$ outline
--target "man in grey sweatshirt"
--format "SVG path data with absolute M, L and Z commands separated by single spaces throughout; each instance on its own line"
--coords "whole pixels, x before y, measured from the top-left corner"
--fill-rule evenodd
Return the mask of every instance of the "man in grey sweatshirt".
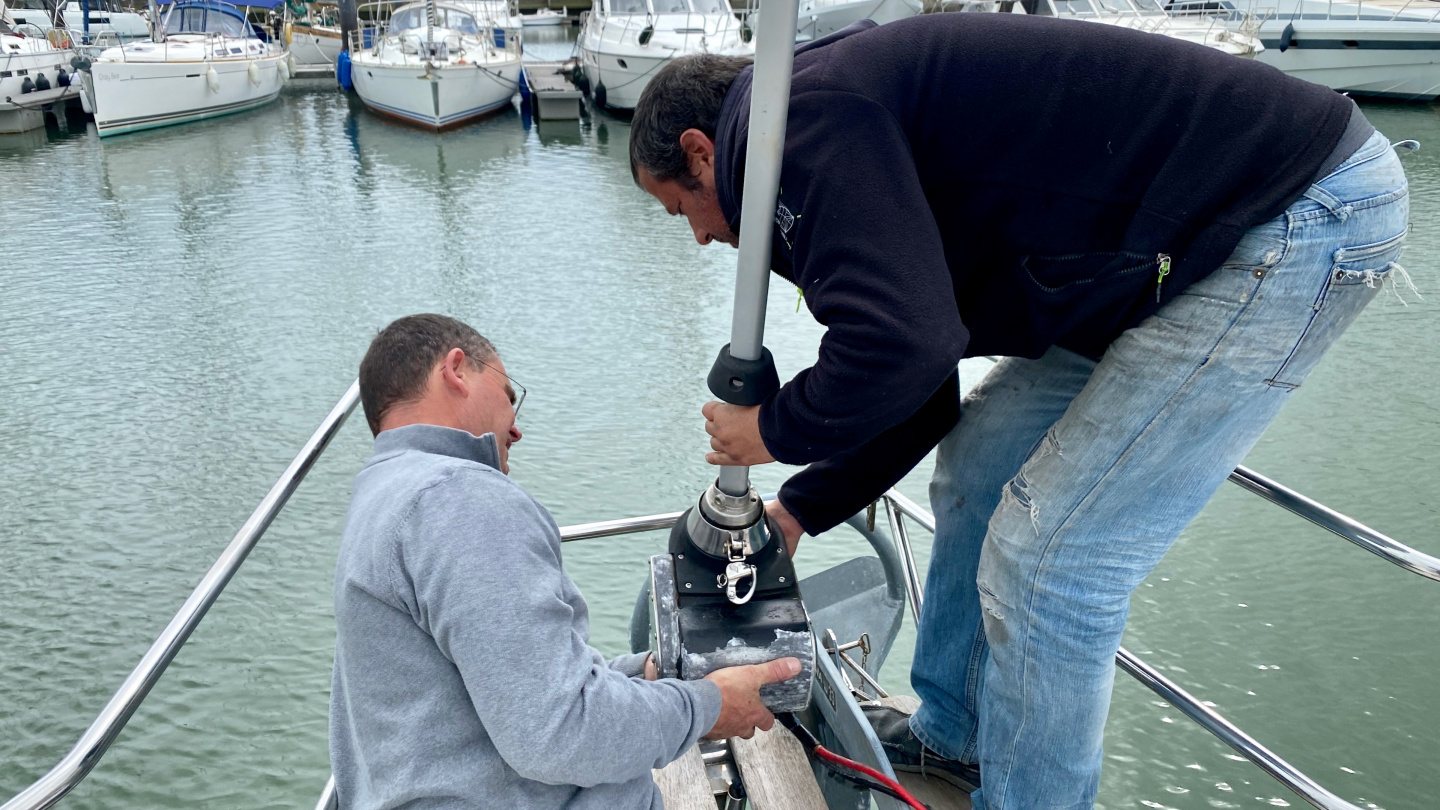
M 490 342 L 461 322 L 434 314 L 400 318 L 377 334 L 361 364 L 361 400 L 375 440 L 375 453 L 357 477 L 339 554 L 334 592 L 337 632 L 330 715 L 331 760 L 341 810 L 488 808 L 511 810 L 664 810 L 650 772 L 681 756 L 699 737 L 749 736 L 774 724 L 757 693 L 761 684 L 787 679 L 800 671 L 794 658 L 719 671 L 701 681 L 656 680 L 644 653 L 606 661 L 588 643 L 588 611 L 582 596 L 562 570 L 559 532 L 550 514 L 507 477 L 509 447 L 522 437 L 514 418 L 522 399 Z

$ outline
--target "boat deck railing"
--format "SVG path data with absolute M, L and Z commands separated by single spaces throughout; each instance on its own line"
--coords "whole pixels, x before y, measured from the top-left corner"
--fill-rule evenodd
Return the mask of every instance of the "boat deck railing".
M 337 434 L 359 402 L 358 380 L 346 391 L 264 497 L 114 695 L 68 753 L 44 776 L 1 806 L 0 810 L 40 810 L 53 806 L 83 780 L 99 762 L 307 474 Z M 1117 654 L 1118 666 L 1316 808 L 1323 810 L 1362 810 L 1317 783 L 1123 647 Z M 1229 477 L 1234 483 L 1404 569 L 1440 582 L 1440 560 L 1412 548 L 1245 467 L 1238 467 Z M 921 580 L 908 535 L 907 518 L 933 534 L 936 521 L 926 510 L 893 488 L 881 498 L 893 537 L 899 548 L 911 610 L 917 619 L 923 607 Z M 666 529 L 674 524 L 683 513 L 673 512 L 562 527 L 562 542 Z M 326 786 L 317 809 L 335 807 L 333 778 Z
M 1248 13 L 1263 20 L 1293 21 L 1388 22 L 1437 23 L 1440 19 L 1440 3 L 1435 0 L 1345 0 L 1324 0 L 1322 11 L 1319 0 L 1292 0 L 1283 12 L 1276 4 L 1276 0 L 1249 0 Z M 1238 0 L 1195 0 L 1173 0 L 1170 7 L 1208 7 L 1231 6 L 1237 8 L 1232 14 L 1238 14 Z
M 657 47 L 673 53 L 690 53 L 692 37 L 723 40 L 733 32 L 744 41 L 746 37 L 743 20 L 732 11 L 700 12 L 695 11 L 637 12 L 622 12 L 598 15 L 593 11 L 582 12 L 579 38 L 577 42 L 584 38 L 589 26 L 598 26 L 594 33 L 600 41 L 616 45 L 648 46 L 662 16 L 667 24 L 680 24 L 679 18 L 685 18 L 681 27 L 668 29 L 683 36 L 679 50 L 664 46 Z M 659 52 L 658 56 L 670 55 Z

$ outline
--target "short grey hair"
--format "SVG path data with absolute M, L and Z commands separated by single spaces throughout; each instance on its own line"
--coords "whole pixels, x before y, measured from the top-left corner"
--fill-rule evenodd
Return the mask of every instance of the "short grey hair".
M 729 89 L 740 72 L 752 63 L 752 59 L 711 54 L 698 54 L 674 59 L 654 76 L 641 94 L 632 118 L 629 147 L 632 176 L 639 185 L 639 170 L 643 169 L 658 181 L 677 181 L 685 188 L 693 190 L 699 185 L 689 172 L 688 160 L 680 144 L 680 135 L 688 129 L 697 129 L 714 141 L 721 108 Z
M 399 318 L 380 330 L 371 343 L 360 365 L 359 382 L 361 401 L 372 435 L 378 435 L 383 418 L 392 406 L 420 398 L 424 393 L 430 373 L 451 349 L 459 348 L 473 361 L 479 364 L 493 363 L 499 355 L 492 343 L 467 324 L 447 316 L 435 314 L 417 314 Z

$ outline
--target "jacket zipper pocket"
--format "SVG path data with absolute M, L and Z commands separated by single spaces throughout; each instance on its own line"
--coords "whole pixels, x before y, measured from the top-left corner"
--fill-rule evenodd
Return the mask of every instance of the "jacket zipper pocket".
M 1163 282 L 1166 276 L 1170 273 L 1171 265 L 1171 258 L 1168 254 L 1160 253 L 1157 257 L 1158 270 L 1156 292 L 1156 300 L 1158 304 L 1161 300 Z
M 1031 256 L 1022 257 L 1022 266 L 1033 283 L 1044 292 L 1054 293 L 1066 288 L 1092 284 L 1100 280 L 1108 280 L 1147 271 L 1155 266 L 1157 262 L 1163 259 L 1166 263 L 1162 276 L 1169 272 L 1169 255 L 1159 254 L 1154 258 L 1102 278 L 1090 278 L 1075 280 L 1054 288 L 1043 284 L 1029 267 L 1028 262 Z M 1055 262 L 1071 261 L 1096 255 L 1111 256 L 1124 256 L 1137 259 L 1144 258 L 1144 254 L 1139 254 L 1123 251 L 1097 254 L 1089 253 L 1080 253 L 1061 255 L 1038 256 L 1034 258 Z

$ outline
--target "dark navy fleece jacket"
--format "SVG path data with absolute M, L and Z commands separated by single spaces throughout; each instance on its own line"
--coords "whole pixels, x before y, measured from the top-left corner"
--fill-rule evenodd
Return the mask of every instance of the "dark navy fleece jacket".
M 801 47 L 796 52 L 774 243 L 774 271 L 798 285 L 813 316 L 828 327 L 815 366 L 801 371 L 760 409 L 761 436 L 777 461 L 812 465 L 781 488 L 780 499 L 812 535 L 835 525 L 893 486 L 959 419 L 956 363 L 979 354 L 1038 357 L 1054 344 L 1097 358 L 1115 337 L 1223 262 L 1247 228 L 1278 215 L 1303 192 L 1345 132 L 1353 102 L 1323 87 L 1288 77 L 1271 67 L 1166 37 L 1093 23 L 1001 14 L 932 14 L 877 27 L 868 21 Z M 747 67 L 726 94 L 716 132 L 716 184 L 722 211 L 738 233 L 752 74 Z

